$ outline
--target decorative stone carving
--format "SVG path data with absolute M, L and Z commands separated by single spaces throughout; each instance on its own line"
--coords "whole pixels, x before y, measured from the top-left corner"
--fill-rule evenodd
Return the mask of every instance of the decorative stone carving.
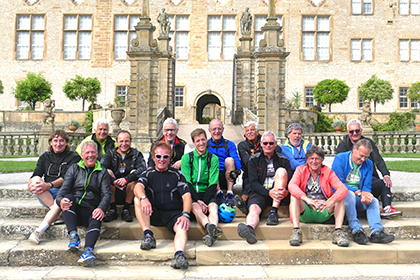
M 183 0 L 170 0 L 170 3 L 174 4 L 176 6 L 185 1 Z
M 169 17 L 167 13 L 165 12 L 165 8 L 162 8 L 162 9 L 157 18 L 157 22 L 159 23 L 160 27 L 160 32 L 161 36 L 167 36 L 169 35 L 170 27 Z
M 33 5 L 39 2 L 41 0 L 25 0 L 25 3 L 31 5 Z
M 42 116 L 43 123 L 47 125 L 52 125 L 54 124 L 55 114 L 53 113 L 53 109 L 55 106 L 55 100 L 47 99 L 44 102 L 44 112 Z
M 114 122 L 115 122 L 115 126 L 113 129 L 113 133 L 116 133 L 120 131 L 121 130 L 120 127 L 119 127 L 122 121 L 125 116 L 125 110 L 121 108 L 116 108 L 111 110 L 111 116 Z
M 137 0 L 123 0 L 123 3 L 127 5 L 131 5 Z
M 321 6 L 322 5 L 327 1 L 325 0 L 308 0 L 308 1 L 312 6 L 317 7 Z
M 240 19 L 240 22 L 241 32 L 243 36 L 248 36 L 251 34 L 252 24 L 252 17 L 250 13 L 249 12 L 249 8 L 247 7 L 243 13 Z
M 72 0 L 73 3 L 77 5 L 79 5 L 85 0 Z

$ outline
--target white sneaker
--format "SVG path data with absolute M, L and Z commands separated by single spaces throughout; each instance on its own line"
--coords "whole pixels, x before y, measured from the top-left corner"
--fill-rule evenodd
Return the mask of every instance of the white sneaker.
M 28 239 L 34 243 L 37 244 L 39 244 L 40 237 L 40 233 L 39 232 L 35 230 L 36 231 L 32 232 Z

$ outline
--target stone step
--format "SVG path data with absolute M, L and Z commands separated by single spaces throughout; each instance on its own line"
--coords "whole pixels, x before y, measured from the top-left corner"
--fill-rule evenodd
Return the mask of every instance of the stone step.
M 211 248 L 197 241 L 187 241 L 186 255 L 191 266 L 238 265 L 289 265 L 362 264 L 406 264 L 419 263 L 420 241 L 414 240 L 397 240 L 389 244 L 376 244 L 360 245 L 350 241 L 350 247 L 344 248 L 334 245 L 329 241 L 305 240 L 301 246 L 297 247 L 290 246 L 287 240 L 270 240 L 260 241 L 252 246 L 243 241 L 235 241 L 219 240 Z M 18 241 L 3 241 L 0 246 L 0 266 L 39 266 L 76 265 L 78 259 L 82 252 L 72 252 L 67 250 L 68 240 L 48 240 L 39 245 L 35 245 L 26 240 Z M 158 240 L 156 249 L 148 251 L 139 250 L 139 241 L 106 240 L 100 239 L 96 245 L 95 252 L 97 259 L 97 265 L 123 265 L 128 266 L 141 264 L 166 265 L 161 269 L 165 270 L 169 265 L 174 253 L 172 240 Z

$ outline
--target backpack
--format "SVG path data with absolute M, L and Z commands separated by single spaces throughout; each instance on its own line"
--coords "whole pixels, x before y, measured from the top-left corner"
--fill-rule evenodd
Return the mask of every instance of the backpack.
M 230 154 L 228 148 L 228 140 L 226 139 L 224 139 L 224 147 L 227 153 L 227 157 L 230 157 Z M 216 149 L 221 146 L 214 145 L 210 145 L 210 138 L 207 142 L 207 147 L 216 148 Z
M 191 175 L 190 174 L 191 180 L 192 183 L 193 169 L 193 152 L 191 152 L 190 151 L 189 156 L 190 162 L 189 160 L 190 165 L 190 169 Z M 211 159 L 213 154 L 210 152 L 208 152 L 207 159 L 207 166 L 209 171 L 210 171 L 211 165 Z

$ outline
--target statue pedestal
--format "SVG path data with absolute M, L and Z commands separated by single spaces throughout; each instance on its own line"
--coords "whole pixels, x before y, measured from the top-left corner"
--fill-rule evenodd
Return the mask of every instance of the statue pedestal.
M 239 39 L 241 45 L 240 46 L 238 49 L 238 53 L 249 53 L 252 51 L 254 51 L 254 47 L 252 45 L 252 41 L 253 39 L 249 36 L 251 35 L 246 35 L 240 38 Z

